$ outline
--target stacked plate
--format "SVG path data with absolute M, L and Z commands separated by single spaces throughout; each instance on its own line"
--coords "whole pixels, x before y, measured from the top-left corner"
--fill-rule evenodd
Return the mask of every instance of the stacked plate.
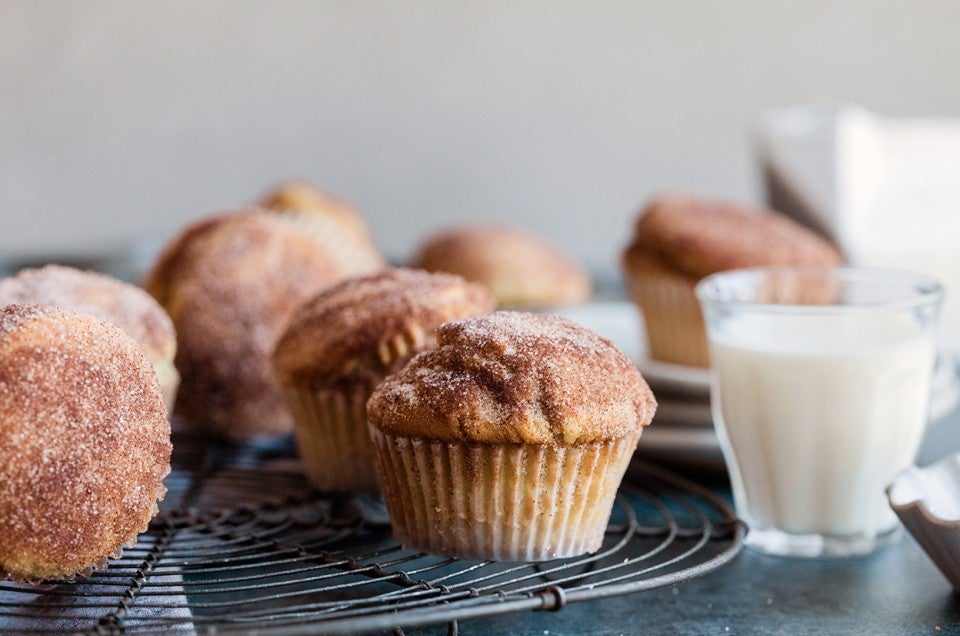
M 721 472 L 726 470 L 713 423 L 710 401 L 710 375 L 708 369 L 686 367 L 633 357 L 638 367 L 657 397 L 658 409 L 652 425 L 644 432 L 638 451 L 639 455 L 653 459 L 700 469 Z
M 686 367 L 651 360 L 647 354 L 641 316 L 630 302 L 616 301 L 589 304 L 566 309 L 559 313 L 596 331 L 613 342 L 633 360 L 655 393 L 659 406 L 652 424 L 643 433 L 637 451 L 639 456 L 700 471 L 721 472 L 726 470 L 713 423 L 710 404 L 710 374 L 708 369 Z M 960 399 L 960 379 L 958 375 L 956 357 L 942 354 L 934 375 L 930 411 L 931 426 L 935 424 L 954 409 Z

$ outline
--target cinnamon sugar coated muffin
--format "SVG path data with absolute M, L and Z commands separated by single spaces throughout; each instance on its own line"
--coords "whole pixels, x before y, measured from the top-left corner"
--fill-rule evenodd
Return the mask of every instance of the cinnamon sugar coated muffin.
M 562 317 L 520 312 L 500 312 L 444 324 L 438 331 L 438 348 L 417 355 L 398 373 L 381 382 L 368 403 L 368 414 L 385 496 L 396 536 L 407 547 L 445 555 L 504 560 L 539 560 L 597 551 L 601 546 L 617 490 L 644 426 L 649 424 L 656 408 L 655 398 L 632 362 L 606 339 Z
M 172 410 L 179 379 L 174 363 L 176 336 L 172 322 L 161 306 L 142 289 L 103 274 L 56 265 L 47 265 L 40 268 L 25 269 L 12 276 L 0 280 L 0 306 L 11 304 L 36 304 L 54 306 L 102 318 L 119 327 L 142 346 L 157 375 L 168 410 Z
M 281 184 L 264 195 L 258 203 L 262 207 L 289 217 L 324 248 L 333 254 L 343 276 L 357 276 L 380 270 L 386 266 L 386 260 L 374 244 L 366 222 L 359 210 L 352 204 L 308 183 L 300 181 L 290 181 Z
M 438 233 L 424 241 L 411 265 L 430 271 L 448 272 L 462 276 L 468 280 L 482 283 L 492 290 L 500 306 L 518 308 L 545 308 L 576 304 L 587 300 L 592 293 L 592 281 L 585 269 L 557 247 L 539 236 L 519 230 L 499 225 L 476 225 L 456 228 Z
M 226 438 L 239 439 L 288 433 L 293 425 L 273 376 L 270 359 L 276 339 L 291 313 L 307 298 L 343 277 L 334 258 L 286 218 L 268 212 L 253 210 L 210 217 L 187 228 L 167 246 L 144 281 L 144 287 L 166 308 L 175 325 L 179 339 L 176 361 L 182 380 L 175 409 L 192 424 Z
M 390 269 L 366 277 L 351 279 L 326 290 L 304 304 L 293 316 L 275 348 L 274 369 L 294 417 L 296 436 L 304 467 L 312 483 L 321 489 L 379 492 L 366 418 L 366 403 L 374 387 L 388 374 L 398 369 L 416 353 L 435 345 L 435 329 L 443 322 L 493 311 L 495 303 L 491 293 L 480 285 L 469 283 L 457 276 L 404 269 Z
M 368 231 L 364 220 L 357 207 L 351 203 L 305 181 L 290 180 L 282 183 L 265 193 L 257 203 L 261 207 L 276 211 L 289 211 L 332 218 L 359 233 L 364 233 Z
M 835 266 L 842 262 L 842 256 L 832 244 L 786 217 L 772 210 L 736 203 L 713 201 L 678 195 L 661 195 L 651 200 L 637 219 L 633 238 L 623 252 L 622 261 L 628 292 L 643 313 L 651 356 L 658 360 L 690 366 L 709 367 L 709 357 L 704 325 L 694 291 L 697 282 L 703 277 L 716 272 L 747 267 L 786 265 Z
M 9 305 L 0 309 L 0 548 L 0 576 L 23 582 L 70 577 L 104 567 L 108 557 L 118 557 L 122 546 L 131 544 L 147 527 L 166 491 L 161 481 L 170 470 L 170 428 L 157 378 L 141 347 L 117 327 L 98 318 L 38 305 Z

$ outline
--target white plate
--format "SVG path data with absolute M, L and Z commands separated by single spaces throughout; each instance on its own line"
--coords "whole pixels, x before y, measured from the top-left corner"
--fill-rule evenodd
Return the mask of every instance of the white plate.
M 656 392 L 664 392 L 681 395 L 693 400 L 709 401 L 710 393 L 710 374 L 709 369 L 689 367 L 649 359 L 645 357 L 641 358 L 633 358 L 642 375 Z
M 636 453 L 640 457 L 674 465 L 681 465 L 696 469 L 717 472 L 725 472 L 725 464 L 717 438 L 712 428 L 673 426 L 655 423 L 646 427 L 640 438 Z
M 710 373 L 708 369 L 689 367 L 652 360 L 647 356 L 646 339 L 640 314 L 632 303 L 624 301 L 592 303 L 564 309 L 558 313 L 594 330 L 611 341 L 633 360 L 656 394 L 663 392 L 698 400 L 709 400 L 710 384 Z M 936 422 L 954 410 L 960 400 L 960 376 L 955 356 L 947 353 L 942 353 L 938 360 L 933 379 L 930 412 L 930 420 Z
M 669 397 L 659 397 L 654 423 L 659 424 L 686 426 L 693 426 L 713 430 L 713 422 L 711 408 L 709 401 L 697 402 L 677 400 Z
M 622 301 L 587 304 L 564 309 L 558 313 L 592 329 L 610 340 L 633 360 L 661 402 L 654 422 L 644 431 L 637 451 L 638 455 L 661 461 L 709 470 L 723 471 L 724 465 L 721 450 L 714 430 L 709 406 L 710 374 L 708 369 L 688 367 L 651 360 L 647 357 L 646 340 L 640 315 L 632 303 Z M 945 354 L 940 357 L 934 374 L 930 410 L 930 420 L 933 425 L 955 409 L 960 401 L 960 383 L 956 358 Z
M 676 393 L 703 400 L 709 400 L 710 380 L 709 370 L 656 361 L 648 357 L 645 334 L 640 313 L 632 303 L 624 301 L 615 302 L 593 303 L 561 309 L 557 313 L 588 327 L 612 341 L 616 346 L 633 360 L 655 393 L 663 392 Z
M 929 416 L 931 424 L 938 422 L 955 409 L 960 399 L 960 376 L 958 376 L 957 360 L 953 355 L 943 353 L 939 356 L 932 381 L 930 409 Z

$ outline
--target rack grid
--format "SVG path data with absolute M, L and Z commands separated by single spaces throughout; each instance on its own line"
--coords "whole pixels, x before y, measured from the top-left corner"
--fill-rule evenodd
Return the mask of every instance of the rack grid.
M 227 445 L 188 435 L 176 434 L 172 473 L 166 481 L 169 491 L 149 529 L 107 569 L 72 581 L 33 586 L 0 582 L 0 632 L 189 633 L 281 630 L 285 633 L 354 633 L 446 624 L 448 634 L 457 632 L 458 621 L 512 612 L 560 610 L 567 604 L 668 586 L 713 571 L 729 561 L 741 549 L 745 528 L 723 500 L 704 488 L 655 465 L 634 460 L 621 487 L 601 550 L 592 555 L 534 563 L 480 561 L 440 557 L 405 549 L 394 541 L 382 501 L 317 492 L 301 477 L 292 445 Z

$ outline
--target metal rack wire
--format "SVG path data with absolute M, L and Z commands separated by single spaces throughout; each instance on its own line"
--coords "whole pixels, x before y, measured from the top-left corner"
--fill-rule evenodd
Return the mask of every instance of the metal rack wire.
M 238 631 L 282 629 L 284 633 L 350 633 L 443 624 L 454 634 L 459 620 L 518 611 L 559 610 L 569 603 L 663 587 L 712 571 L 728 561 L 740 550 L 745 529 L 724 502 L 702 488 L 653 465 L 634 462 L 618 495 L 602 550 L 593 555 L 538 563 L 485 562 L 438 557 L 405 549 L 393 541 L 382 504 L 372 500 L 331 496 L 313 491 L 301 477 L 290 447 L 225 446 L 177 435 L 168 495 L 149 529 L 106 570 L 69 582 L 38 586 L 0 584 L 0 631 L 118 633 Z

